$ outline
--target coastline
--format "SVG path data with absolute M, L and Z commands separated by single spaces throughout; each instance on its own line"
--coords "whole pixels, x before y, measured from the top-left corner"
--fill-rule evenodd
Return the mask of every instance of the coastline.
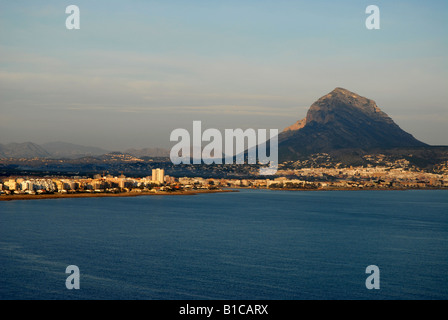
M 259 190 L 282 191 L 398 191 L 421 190 L 448 190 L 445 188 L 421 188 L 417 189 L 409 188 L 378 188 L 372 189 L 342 188 L 315 189 L 283 188 L 268 188 L 270 189 L 263 188 L 233 187 L 229 189 L 207 190 L 197 190 L 165 192 L 164 191 L 155 193 L 153 192 L 138 192 L 116 193 L 85 193 L 51 194 L 31 195 L 27 194 L 11 195 L 4 195 L 0 196 L 0 201 L 42 200 L 47 199 L 85 198 L 119 197 L 155 196 L 169 196 L 190 195 L 194 195 L 210 193 L 240 192 L 234 189 Z
M 236 189 L 259 190 L 284 191 L 400 191 L 423 190 L 448 190 L 447 188 L 435 188 L 437 187 L 431 188 L 341 188 L 320 188 L 316 189 L 294 188 L 260 188 L 240 187 L 231 187 Z
M 221 190 L 204 190 L 184 191 L 162 192 L 138 192 L 116 193 L 80 193 L 58 194 L 53 194 L 31 195 L 27 194 L 11 195 L 6 195 L 0 196 L 0 201 L 9 201 L 32 200 L 55 199 L 78 198 L 89 198 L 112 197 L 125 197 L 148 196 L 166 196 L 189 195 L 196 195 L 206 193 L 208 193 L 239 192 L 235 190 Z

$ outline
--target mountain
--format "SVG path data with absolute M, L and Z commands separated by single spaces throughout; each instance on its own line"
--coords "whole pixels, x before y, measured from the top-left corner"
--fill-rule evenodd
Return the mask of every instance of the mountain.
M 128 149 L 123 153 L 126 153 L 136 157 L 169 157 L 170 153 L 170 151 L 166 149 L 160 148 L 146 148 L 142 149 Z
M 11 143 L 6 145 L 0 144 L 0 158 L 42 158 L 65 159 L 77 159 L 87 157 L 95 157 L 109 154 L 113 154 L 113 152 L 100 148 L 81 145 L 57 141 L 59 142 L 52 142 L 39 145 L 31 142 L 21 143 Z M 138 158 L 143 157 L 169 157 L 169 150 L 160 148 L 145 148 L 143 149 L 129 149 L 123 152 L 115 152 L 115 154 L 130 155 Z
M 40 146 L 34 143 L 30 142 L 26 142 L 24 143 L 12 143 L 4 145 L 0 143 L 0 158 L 33 158 L 37 157 L 42 158 L 46 158 L 51 157 L 51 154 L 46 150 Z
M 280 161 L 293 160 L 298 157 L 318 153 L 325 153 L 340 152 L 344 150 L 356 150 L 363 151 L 396 148 L 424 147 L 428 145 L 416 139 L 410 134 L 401 129 L 391 118 L 378 107 L 374 101 L 342 88 L 337 88 L 314 102 L 309 109 L 305 118 L 284 129 L 278 138 L 279 156 Z
M 53 158 L 68 158 L 72 159 L 77 158 L 88 156 L 102 155 L 110 152 L 101 148 L 85 146 L 63 142 L 52 142 L 41 145 L 41 146 L 50 153 Z

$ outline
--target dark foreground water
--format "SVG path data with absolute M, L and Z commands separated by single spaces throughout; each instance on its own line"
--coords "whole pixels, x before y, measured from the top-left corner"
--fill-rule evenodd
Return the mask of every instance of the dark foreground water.
M 242 190 L 238 193 L 207 194 L 192 196 L 147 196 L 131 198 L 96 198 L 0 202 L 0 299 L 276 299 L 448 299 L 448 191 L 363 191 L 303 192 Z M 81 271 L 80 290 L 68 290 L 65 285 L 67 265 L 77 265 Z M 380 270 L 380 290 L 368 290 L 364 284 L 368 275 L 365 271 L 368 265 L 377 265 Z

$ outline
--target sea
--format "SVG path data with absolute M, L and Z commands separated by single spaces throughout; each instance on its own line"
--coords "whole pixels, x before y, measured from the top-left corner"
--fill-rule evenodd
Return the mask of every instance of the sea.
M 240 189 L 236 192 L 190 195 L 57 199 L 0 202 L 0 299 L 79 300 L 356 300 L 435 300 L 448 298 L 448 190 L 374 191 L 284 191 Z M 79 289 L 68 289 L 67 282 L 74 274 L 66 270 L 69 265 L 79 269 Z

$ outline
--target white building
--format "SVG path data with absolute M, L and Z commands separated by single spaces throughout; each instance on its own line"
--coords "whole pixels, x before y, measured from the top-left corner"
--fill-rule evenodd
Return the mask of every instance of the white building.
M 155 181 L 160 183 L 164 183 L 164 169 L 152 169 L 152 181 Z
M 17 184 L 15 180 L 13 179 L 9 179 L 8 181 L 4 182 L 4 186 L 8 188 L 8 190 L 13 191 L 17 189 Z
M 21 184 L 21 190 L 24 191 L 28 191 L 26 190 L 32 191 L 34 186 L 33 182 L 32 182 L 28 180 L 27 181 L 23 181 Z

